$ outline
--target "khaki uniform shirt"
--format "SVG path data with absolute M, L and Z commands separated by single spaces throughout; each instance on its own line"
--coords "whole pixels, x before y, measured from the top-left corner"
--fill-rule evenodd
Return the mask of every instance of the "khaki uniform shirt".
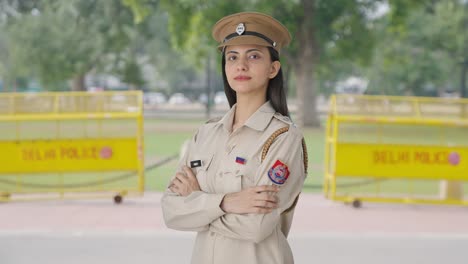
M 197 264 L 251 264 L 263 263 L 276 264 L 289 264 L 294 262 L 291 250 L 286 239 L 291 225 L 294 210 L 285 211 L 293 205 L 302 188 L 305 177 L 302 143 L 302 134 L 291 122 L 289 118 L 275 112 L 270 103 L 266 101 L 246 122 L 241 128 L 231 131 L 236 105 L 219 121 L 209 122 L 201 127 L 190 143 L 188 150 L 180 162 L 180 166 L 185 165 L 190 166 L 191 161 L 202 160 L 201 167 L 191 168 L 197 178 L 202 191 L 194 192 L 186 197 L 179 196 L 168 189 L 162 199 L 163 214 L 167 226 L 172 229 L 198 232 L 192 256 L 192 263 Z M 278 184 L 279 208 L 268 214 L 234 214 L 226 213 L 220 209 L 220 204 L 225 194 L 240 191 L 245 188 L 258 185 L 270 185 L 283 182 L 284 178 L 274 178 L 274 170 L 278 164 L 284 164 L 290 172 L 288 177 L 283 184 Z M 261 162 L 262 150 L 265 142 L 274 132 L 283 127 L 289 127 L 289 131 L 278 136 L 269 149 L 265 159 Z

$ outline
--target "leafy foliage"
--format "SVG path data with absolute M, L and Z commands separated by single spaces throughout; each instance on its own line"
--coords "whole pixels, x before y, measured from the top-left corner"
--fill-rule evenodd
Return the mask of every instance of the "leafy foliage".
M 397 28 L 405 30 L 395 30 L 388 18 L 384 19 L 379 26 L 379 37 L 380 41 L 375 51 L 375 59 L 373 65 L 368 72 L 370 80 L 369 92 L 379 94 L 393 94 L 397 95 L 406 94 L 433 96 L 445 91 L 454 91 L 458 85 L 458 73 L 460 68 L 459 64 L 464 55 L 463 37 L 467 34 L 463 25 L 464 7 L 460 1 L 452 0 L 435 2 L 431 7 L 427 5 L 422 8 L 411 10 L 408 14 L 408 18 Z
M 146 86 L 148 67 L 157 80 L 154 89 L 170 89 L 165 92 L 187 91 L 193 88 L 193 84 L 203 85 L 206 72 L 220 60 L 215 41 L 211 37 L 211 28 L 218 19 L 226 15 L 241 11 L 259 11 L 272 15 L 288 27 L 293 37 L 292 45 L 282 51 L 281 59 L 292 93 L 297 95 L 304 118 L 316 116 L 314 104 L 315 96 L 320 93 L 329 94 L 334 92 L 337 83 L 351 76 L 358 76 L 369 80 L 368 93 L 387 94 L 397 94 L 434 95 L 444 90 L 457 90 L 459 86 L 461 63 L 468 60 L 468 31 L 466 25 L 468 18 L 468 2 L 463 0 L 332 0 L 222 0 L 123 0 L 103 1 L 93 0 L 0 0 L 0 78 L 7 83 L 22 81 L 35 76 L 50 89 L 64 89 L 66 81 L 90 73 L 109 73 L 120 76 L 122 80 L 137 87 Z M 376 11 L 386 6 L 387 11 L 376 17 Z M 315 120 L 304 120 L 304 124 L 317 124 Z
M 10 48 L 15 64 L 19 66 L 18 72 L 38 77 L 44 85 L 49 85 L 61 81 L 84 75 L 93 69 L 118 73 L 129 66 L 125 66 L 126 61 L 134 64 L 134 60 L 125 59 L 132 56 L 139 43 L 134 42 L 134 37 L 139 29 L 134 23 L 133 14 L 119 1 L 90 1 L 84 0 L 54 1 L 39 1 L 31 13 L 21 13 L 9 21 L 7 28 L 9 34 Z M 141 84 L 140 80 L 135 80 L 135 84 Z M 134 81 L 127 78 L 127 81 Z

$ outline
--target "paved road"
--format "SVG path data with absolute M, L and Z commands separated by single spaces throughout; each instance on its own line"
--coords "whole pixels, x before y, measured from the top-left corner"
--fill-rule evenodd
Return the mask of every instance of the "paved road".
M 193 239 L 193 235 L 187 234 L 152 232 L 130 232 L 52 233 L 0 233 L 0 264 L 61 264 L 65 263 L 74 264 L 101 264 L 108 263 L 117 264 L 136 263 L 140 264 L 169 263 L 189 263 Z M 426 264 L 455 263 L 466 264 L 468 257 L 468 236 L 446 235 L 400 235 L 378 234 L 361 236 L 357 234 L 328 234 L 293 234 L 290 239 L 297 264 L 305 263 L 340 264 L 344 263 L 369 264 L 407 264 L 422 263 Z
M 122 205 L 113 205 L 110 200 L 92 200 L 13 203 L 0 204 L 0 264 L 46 264 L 81 263 L 85 264 L 162 263 L 189 263 L 194 234 L 174 231 L 167 229 L 162 222 L 159 201 L 161 193 L 148 193 L 144 197 L 126 199 Z M 298 205 L 290 237 L 290 241 L 297 263 L 342 263 L 371 264 L 422 263 L 426 264 L 439 263 L 468 263 L 468 209 L 460 207 L 422 206 L 373 204 L 365 204 L 363 208 L 358 210 L 326 200 L 316 194 L 303 194 Z

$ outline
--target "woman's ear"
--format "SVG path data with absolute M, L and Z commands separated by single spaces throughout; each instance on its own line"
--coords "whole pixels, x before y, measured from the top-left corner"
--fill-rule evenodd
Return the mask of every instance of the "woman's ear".
M 274 61 L 273 63 L 272 61 L 269 77 L 271 79 L 275 78 L 279 71 L 281 67 L 281 63 L 278 61 Z

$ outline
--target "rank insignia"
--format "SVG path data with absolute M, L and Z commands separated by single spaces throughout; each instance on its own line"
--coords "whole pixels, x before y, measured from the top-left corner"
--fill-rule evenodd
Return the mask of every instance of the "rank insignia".
M 285 183 L 285 182 L 288 178 L 290 173 L 288 167 L 283 163 L 279 160 L 277 160 L 272 167 L 273 168 L 269 168 L 268 175 L 270 179 L 273 183 L 281 185 Z
M 193 160 L 195 161 L 190 161 L 190 167 L 192 168 L 201 167 L 202 165 L 202 161 L 200 160 Z
M 238 163 L 244 165 L 246 163 L 246 159 L 241 157 L 236 157 L 236 163 Z

